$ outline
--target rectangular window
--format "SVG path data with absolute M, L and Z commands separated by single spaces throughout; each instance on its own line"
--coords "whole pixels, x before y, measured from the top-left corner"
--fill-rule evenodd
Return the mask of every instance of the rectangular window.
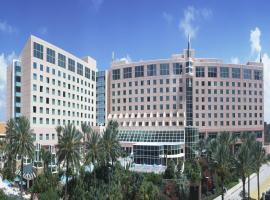
M 43 59 L 43 45 L 39 44 L 35 42 L 34 43 L 34 47 L 33 51 L 34 57 L 41 59 Z
M 196 77 L 205 77 L 205 71 L 204 67 L 196 67 Z
M 85 77 L 89 79 L 91 78 L 91 74 L 90 76 L 91 73 L 90 71 L 91 71 L 89 68 L 85 67 Z
M 208 77 L 217 77 L 217 67 L 208 67 Z
M 182 64 L 180 63 L 173 63 L 173 73 L 174 75 L 178 75 L 182 74 Z
M 132 78 L 132 67 L 126 67 L 128 68 L 124 68 L 123 71 L 123 77 L 124 79 L 128 78 Z
M 223 78 L 229 78 L 229 68 L 227 67 L 220 67 L 220 77 Z
M 251 69 L 243 69 L 243 73 L 244 79 L 248 79 L 248 80 L 252 79 L 251 73 L 252 73 Z
M 92 81 L 95 81 L 95 71 L 92 71 Z
M 232 78 L 240 78 L 240 68 L 232 68 Z
M 66 68 L 66 56 L 62 55 L 63 54 L 58 53 L 58 66 L 65 68 Z
M 49 48 L 47 48 L 47 62 L 49 62 L 53 64 L 55 64 L 55 51 Z
M 263 80 L 263 72 L 260 70 L 254 70 L 254 79 L 257 80 Z
M 84 76 L 83 75 L 83 65 L 79 63 L 77 63 L 77 74 Z
M 160 64 L 160 75 L 169 75 L 169 64 L 165 63 L 167 64 Z
M 151 65 L 147 65 L 147 76 L 156 76 L 156 64 L 149 64 Z
M 115 80 L 119 80 L 120 78 L 120 69 L 116 69 L 112 71 L 112 79 Z
M 75 61 L 69 58 L 68 59 L 68 70 L 73 71 L 71 72 L 75 72 Z
M 144 66 L 135 66 L 135 77 L 143 77 L 144 75 Z

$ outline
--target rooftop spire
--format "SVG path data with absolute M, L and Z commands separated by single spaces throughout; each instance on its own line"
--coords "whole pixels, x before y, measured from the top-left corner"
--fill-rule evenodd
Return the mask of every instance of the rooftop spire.
M 262 63 L 262 55 L 260 51 L 260 63 Z

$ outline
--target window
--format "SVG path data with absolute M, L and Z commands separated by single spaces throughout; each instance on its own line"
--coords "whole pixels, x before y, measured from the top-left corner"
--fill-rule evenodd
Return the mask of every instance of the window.
M 204 67 L 196 67 L 196 77 L 204 77 L 205 75 Z
M 65 68 L 66 68 L 66 57 L 63 55 L 59 53 L 58 54 L 58 66 Z
M 220 77 L 223 78 L 229 78 L 229 68 L 225 67 L 221 67 L 220 70 Z
M 263 74 L 261 70 L 254 70 L 254 79 L 257 80 L 262 80 L 263 78 Z
M 169 75 L 169 64 L 160 64 L 160 75 Z
M 33 51 L 34 57 L 41 59 L 43 59 L 43 45 L 37 44 L 39 43 L 34 42 L 34 47 Z
M 154 64 L 149 64 L 151 65 L 147 65 L 147 76 L 156 76 L 156 65 Z
M 180 75 L 182 72 L 182 67 L 181 63 L 173 63 L 173 74 L 176 75 Z
M 128 68 L 124 68 L 123 71 L 123 77 L 124 79 L 128 78 L 132 78 L 132 67 L 126 67 Z
M 47 62 L 49 62 L 53 64 L 55 64 L 55 51 L 49 48 L 47 48 Z
M 244 79 L 246 79 L 250 80 L 251 78 L 251 69 L 243 69 L 243 73 Z
M 84 76 L 83 75 L 83 65 L 79 63 L 77 63 L 77 74 Z
M 73 71 L 71 72 L 75 72 L 75 61 L 69 58 L 68 59 L 68 70 Z
M 144 75 L 144 66 L 135 66 L 135 77 L 143 77 Z
M 92 71 L 92 81 L 95 81 L 95 71 Z
M 85 77 L 89 79 L 91 78 L 90 73 L 91 70 L 89 68 L 85 67 Z
M 232 78 L 240 78 L 240 68 L 232 68 Z
M 208 77 L 217 77 L 217 68 L 215 67 L 208 67 Z
M 120 78 L 120 69 L 116 69 L 112 71 L 112 79 L 115 80 L 119 80 Z

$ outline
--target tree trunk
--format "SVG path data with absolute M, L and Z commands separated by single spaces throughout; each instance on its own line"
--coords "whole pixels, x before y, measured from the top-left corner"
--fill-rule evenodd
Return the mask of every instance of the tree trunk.
M 248 177 L 248 199 L 250 199 L 250 174 Z
M 258 196 L 258 200 L 260 199 L 260 181 L 259 176 L 260 174 L 259 169 L 256 174 L 257 174 L 257 182 Z
M 224 179 L 225 178 L 221 177 L 221 181 L 222 189 L 222 200 L 224 200 Z M 207 186 L 208 188 L 208 185 Z
M 68 199 L 67 196 L 67 191 L 68 181 L 68 177 L 69 163 L 67 158 L 66 167 L 66 178 L 65 191 L 65 198 L 63 199 L 67 200 Z
M 23 199 L 22 194 L 22 189 L 23 175 L 23 156 L 21 156 L 21 174 L 20 187 L 20 193 L 21 199 Z
M 83 152 L 84 160 L 85 162 L 86 149 L 85 136 L 87 134 L 83 133 Z
M 246 178 L 244 177 L 242 177 L 242 183 L 243 187 L 242 185 L 243 189 L 242 191 L 243 193 L 243 200 L 247 199 L 244 197 L 246 197 L 245 194 L 246 196 L 245 192 L 246 194 L 245 188 L 245 184 Z

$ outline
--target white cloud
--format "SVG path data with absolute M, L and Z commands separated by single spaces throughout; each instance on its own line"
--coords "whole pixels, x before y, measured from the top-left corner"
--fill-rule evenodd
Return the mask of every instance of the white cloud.
M 261 51 L 261 47 L 260 40 L 261 32 L 259 28 L 257 26 L 255 29 L 250 31 L 250 40 L 251 50 L 252 54 L 259 54 Z
M 0 20 L 0 31 L 6 33 L 12 33 L 16 32 L 16 29 L 12 26 L 10 25 L 5 21 Z
M 7 55 L 3 54 L 5 53 L 0 54 L 0 121 L 5 120 L 6 102 L 6 73 L 7 67 L 11 62 L 12 64 L 12 60 L 17 57 L 15 53 L 13 51 L 11 54 Z
M 168 24 L 171 24 L 173 20 L 173 16 L 169 13 L 164 11 L 162 14 L 162 16 Z
M 186 37 L 191 36 L 189 37 L 194 38 L 196 35 L 199 29 L 198 21 L 204 20 L 210 18 L 212 14 L 212 11 L 209 9 L 204 8 L 202 9 L 196 9 L 192 6 L 188 6 L 184 11 L 184 17 L 180 20 L 179 29 L 184 32 L 184 33 Z
M 265 121 L 269 123 L 270 121 L 270 107 L 269 109 L 270 101 L 270 89 L 269 91 L 270 85 L 270 56 L 266 53 L 264 53 L 262 57 L 262 61 L 264 66 L 264 109 L 265 107 L 264 113 Z M 259 61 L 259 57 L 262 49 L 262 47 L 260 43 L 261 36 L 261 32 L 259 28 L 257 26 L 255 29 L 250 31 L 250 41 L 251 53 L 256 56 L 256 60 Z
M 237 57 L 232 57 L 230 61 L 232 64 L 239 64 L 240 62 L 239 58 Z

